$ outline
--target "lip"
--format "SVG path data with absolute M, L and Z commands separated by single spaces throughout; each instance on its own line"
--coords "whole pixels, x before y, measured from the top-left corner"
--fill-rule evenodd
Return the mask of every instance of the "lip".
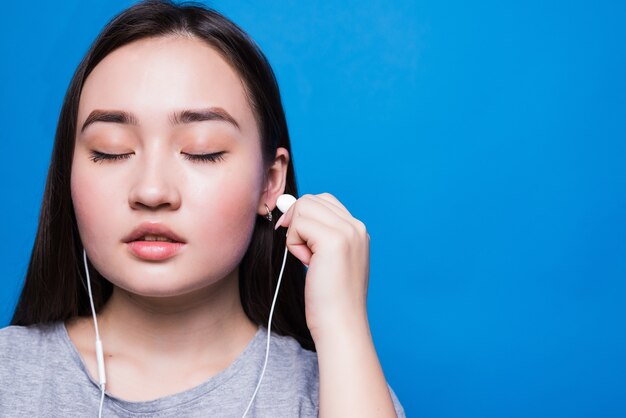
M 142 223 L 122 240 L 126 243 L 139 242 L 137 240 L 148 234 L 162 236 L 177 242 L 173 243 L 164 242 L 167 244 L 185 244 L 185 240 L 178 235 L 168 227 L 160 222 L 152 221 L 148 221 Z M 151 242 L 164 243 L 163 241 L 148 241 Z M 147 241 L 140 241 L 143 242 L 149 242 Z
M 170 258 L 176 255 L 186 244 L 179 242 L 171 243 L 173 242 L 153 241 L 132 241 L 127 243 L 128 247 L 133 254 L 139 258 L 151 261 L 158 261 Z
M 123 239 L 132 253 L 138 258 L 150 261 L 158 261 L 167 259 L 172 257 L 179 253 L 186 244 L 186 241 L 164 224 L 156 221 L 147 221 L 142 223 Z M 162 236 L 176 242 L 156 241 L 138 241 L 144 236 L 148 234 Z

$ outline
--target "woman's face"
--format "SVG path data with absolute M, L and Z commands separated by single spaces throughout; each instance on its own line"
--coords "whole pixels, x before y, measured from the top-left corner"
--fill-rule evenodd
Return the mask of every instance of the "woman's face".
M 85 82 L 80 99 L 71 181 L 71 192 L 81 238 L 90 260 L 99 272 L 115 285 L 141 296 L 176 296 L 198 289 L 218 281 L 236 269 L 246 251 L 252 235 L 256 216 L 264 213 L 263 198 L 263 165 L 258 128 L 239 76 L 216 51 L 199 39 L 173 36 L 140 40 L 115 50 L 96 66 Z M 173 256 L 163 259 L 147 259 L 133 252 L 125 239 L 136 227 L 145 222 L 164 225 L 176 234 L 184 243 Z M 223 152 L 216 161 L 191 160 L 189 155 L 208 154 Z M 159 244 L 144 243 L 135 248 L 160 254 Z M 125 155 L 116 159 L 102 159 L 99 153 Z

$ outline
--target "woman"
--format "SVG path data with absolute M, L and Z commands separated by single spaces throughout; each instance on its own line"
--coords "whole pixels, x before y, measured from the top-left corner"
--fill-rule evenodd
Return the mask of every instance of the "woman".
M 39 226 L 24 287 L 10 327 L 0 330 L 0 411 L 11 416 L 123 416 L 225 416 L 288 417 L 405 416 L 400 403 L 386 382 L 371 339 L 366 309 L 370 238 L 362 224 L 331 194 L 301 196 L 279 220 L 275 202 L 282 193 L 298 196 L 286 122 L 275 77 L 261 50 L 237 26 L 218 13 L 199 6 L 181 6 L 163 1 L 148 1 L 124 10 L 104 28 L 79 66 L 71 82 L 61 111 L 42 207 Z M 285 247 L 290 251 L 271 325 L 272 336 L 267 365 L 263 364 L 270 308 Z M 94 340 L 102 341 L 103 353 L 99 366 Z

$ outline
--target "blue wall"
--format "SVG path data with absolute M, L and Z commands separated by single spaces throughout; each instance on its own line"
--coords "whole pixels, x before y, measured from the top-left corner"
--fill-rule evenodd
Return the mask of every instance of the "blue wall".
M 368 226 L 372 239 L 369 305 L 373 335 L 386 376 L 411 417 L 626 417 L 626 110 L 625 7 L 623 2 L 539 1 L 498 2 L 361 0 L 340 2 L 218 1 L 210 3 L 245 28 L 265 50 L 279 78 L 292 136 L 299 185 L 302 193 L 332 192 Z M 14 2 L 1 14 L 2 92 L 0 114 L 2 125 L 0 177 L 3 185 L 0 299 L 0 327 L 9 323 L 32 246 L 56 121 L 65 89 L 78 62 L 105 22 L 131 1 L 71 1 L 23 7 Z

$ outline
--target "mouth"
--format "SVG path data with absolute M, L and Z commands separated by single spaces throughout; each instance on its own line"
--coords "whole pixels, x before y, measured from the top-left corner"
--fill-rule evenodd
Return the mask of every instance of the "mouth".
M 162 242 L 181 243 L 185 243 L 185 240 L 179 236 L 167 226 L 158 222 L 144 222 L 137 227 L 122 240 L 126 243 L 135 242 Z
M 156 222 L 143 222 L 128 235 L 123 240 L 132 254 L 139 259 L 150 261 L 158 261 L 170 258 L 181 252 L 186 245 L 186 241 L 163 224 Z
M 153 235 L 149 235 L 149 234 L 132 241 L 129 242 L 139 242 L 137 241 L 146 242 L 166 242 L 175 243 L 180 242 L 164 236 Z
M 165 260 L 174 256 L 181 252 L 186 245 L 185 243 L 168 240 L 143 240 L 139 240 L 131 241 L 126 244 L 131 253 L 138 258 L 147 261 L 158 261 Z

